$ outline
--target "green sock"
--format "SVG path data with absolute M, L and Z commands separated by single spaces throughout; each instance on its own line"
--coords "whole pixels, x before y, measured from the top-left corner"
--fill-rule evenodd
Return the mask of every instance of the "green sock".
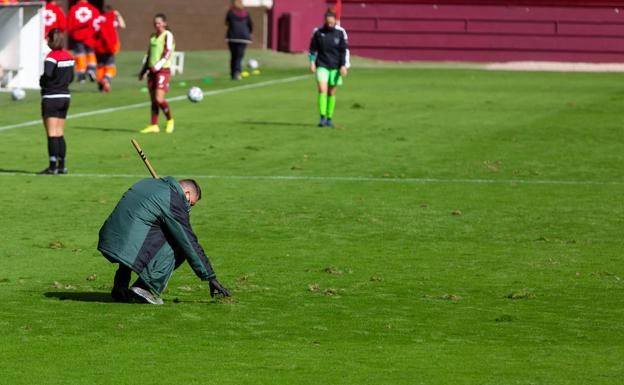
M 319 112 L 322 117 L 328 116 L 327 115 L 327 108 L 328 104 L 327 101 L 328 97 L 327 94 L 320 93 L 318 97 L 318 102 Z
M 332 119 L 334 112 L 336 101 L 336 96 L 328 96 L 327 103 L 327 117 L 328 119 Z

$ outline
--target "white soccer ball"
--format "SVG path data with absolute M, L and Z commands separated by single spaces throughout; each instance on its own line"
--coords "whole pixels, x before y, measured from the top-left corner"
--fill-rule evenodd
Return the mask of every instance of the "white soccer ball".
M 202 90 L 198 87 L 194 86 L 195 87 L 191 87 L 188 91 L 187 96 L 190 101 L 194 103 L 197 103 L 203 100 L 204 95 Z
M 24 90 L 20 88 L 16 88 L 12 90 L 11 94 L 14 101 L 18 101 L 23 100 L 26 96 L 26 94 Z
M 248 65 L 249 69 L 254 70 L 259 68 L 259 64 L 257 60 L 253 59 L 249 59 L 248 61 Z

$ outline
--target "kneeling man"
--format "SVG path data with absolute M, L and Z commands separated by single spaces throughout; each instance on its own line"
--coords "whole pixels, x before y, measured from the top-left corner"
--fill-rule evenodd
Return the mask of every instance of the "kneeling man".
M 192 206 L 201 199 L 201 189 L 193 179 L 185 179 L 178 181 L 169 176 L 158 179 L 144 179 L 132 186 L 123 196 L 100 230 L 98 249 L 110 262 L 120 264 L 114 279 L 114 286 L 111 294 L 115 300 L 125 302 L 135 299 L 152 304 L 162 304 L 161 294 L 165 288 L 174 270 L 187 260 L 195 273 L 201 279 L 209 282 L 211 296 L 218 294 L 229 296 L 229 292 L 218 281 L 210 263 L 191 227 L 189 214 Z M 137 281 L 129 288 L 132 270 L 139 275 Z

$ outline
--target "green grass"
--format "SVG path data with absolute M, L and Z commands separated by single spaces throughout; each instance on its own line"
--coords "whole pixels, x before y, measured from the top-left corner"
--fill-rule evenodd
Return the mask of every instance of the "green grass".
M 622 199 L 624 158 L 621 75 L 499 72 L 444 68 L 374 68 L 372 61 L 361 61 L 338 92 L 337 130 L 316 129 L 315 87 L 312 79 L 210 96 L 201 103 L 172 102 L 177 125 L 175 135 L 140 136 L 135 132 L 148 122 L 147 107 L 66 121 L 70 172 L 105 176 L 32 177 L 19 171 L 36 172 L 46 164 L 45 136 L 40 125 L 1 131 L 0 250 L 0 384 L 553 384 L 620 384 L 624 368 Z M 138 178 L 113 175 L 147 173 L 128 141 L 137 136 L 160 175 L 198 176 L 206 197 L 193 210 L 192 223 L 222 282 L 233 290 L 237 303 L 215 303 L 186 264 L 175 273 L 160 307 L 111 303 L 108 296 L 115 267 L 95 251 L 98 229 L 121 195 Z M 111 95 L 98 95 L 90 85 L 74 86 L 71 113 L 146 101 L 134 76 L 140 53 L 121 55 L 120 73 Z M 185 75 L 176 79 L 171 96 L 185 93 L 180 80 L 211 90 L 240 85 L 227 81 L 224 52 L 189 54 Z M 253 51 L 264 65 L 262 76 L 246 79 L 244 84 L 305 74 L 305 58 Z M 14 103 L 0 93 L 0 126 L 39 118 L 37 94 L 29 93 L 27 102 Z M 256 179 L 252 176 L 303 177 L 296 179 Z M 205 75 L 212 78 L 211 85 L 200 82 Z M 341 177 L 365 177 L 369 180 L 348 180 Z

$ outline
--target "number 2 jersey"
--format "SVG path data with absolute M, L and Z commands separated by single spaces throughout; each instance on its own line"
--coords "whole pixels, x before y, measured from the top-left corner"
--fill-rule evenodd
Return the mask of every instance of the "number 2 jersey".
M 40 78 L 41 94 L 43 98 L 70 98 L 69 84 L 72 82 L 74 74 L 74 57 L 67 51 L 62 49 L 51 51 L 47 56 L 44 63 L 44 71 Z

